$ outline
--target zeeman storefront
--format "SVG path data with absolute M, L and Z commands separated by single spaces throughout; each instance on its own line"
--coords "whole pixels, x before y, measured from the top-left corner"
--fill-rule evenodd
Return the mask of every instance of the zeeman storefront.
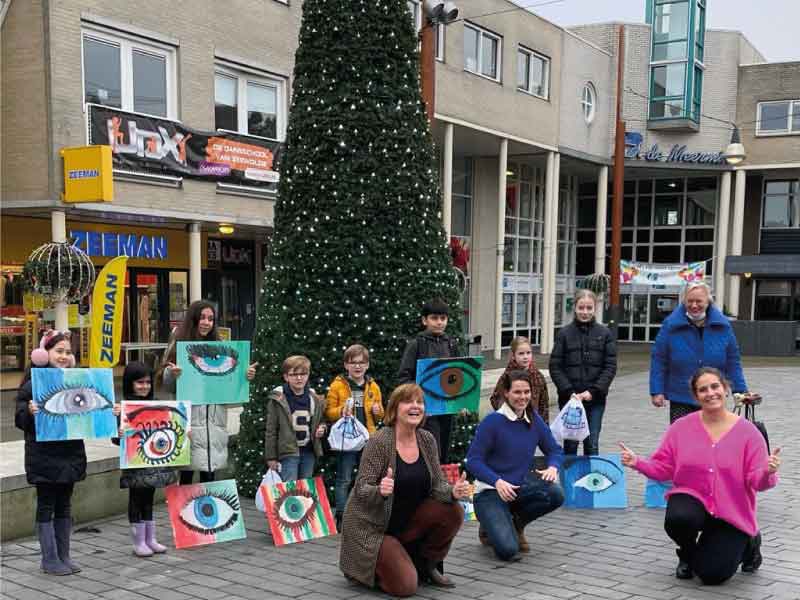
M 67 235 L 77 246 L 88 254 L 98 271 L 109 260 L 120 255 L 129 256 L 125 287 L 123 343 L 164 343 L 171 330 L 183 320 L 189 303 L 189 233 L 182 228 L 153 228 L 124 224 L 75 222 L 67 220 Z M 23 369 L 33 344 L 38 340 L 38 331 L 54 325 L 54 311 L 44 307 L 41 298 L 25 293 L 21 275 L 26 260 L 32 250 L 51 239 L 51 223 L 49 218 L 4 216 L 2 220 L 2 288 L 0 295 L 2 346 L 0 368 L 4 371 Z M 201 255 L 205 297 L 217 306 L 220 325 L 230 327 L 233 336 L 251 336 L 255 318 L 255 296 L 256 254 L 253 241 L 210 238 L 203 232 Z M 81 358 L 87 356 L 90 297 L 69 307 L 69 327 L 77 338 L 74 348 Z

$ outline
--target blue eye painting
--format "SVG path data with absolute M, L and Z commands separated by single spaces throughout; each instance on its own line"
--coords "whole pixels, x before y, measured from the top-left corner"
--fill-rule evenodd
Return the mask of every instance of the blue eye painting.
M 40 410 L 34 416 L 37 441 L 54 441 L 76 439 L 101 439 L 115 437 L 117 430 L 116 419 L 112 412 L 115 398 L 112 369 L 75 369 L 37 368 L 31 370 L 33 400 Z
M 564 507 L 575 508 L 627 508 L 627 499 L 625 481 L 625 473 L 621 463 L 620 456 L 615 454 L 596 456 L 569 456 L 565 457 L 561 472 L 561 480 L 565 496 Z
M 425 401 L 425 411 L 427 415 L 452 414 L 465 409 L 471 412 L 477 412 L 480 400 L 481 382 L 481 372 L 483 356 L 439 359 L 430 358 L 417 360 L 417 370 L 416 383 L 422 388 Z
M 191 485 L 172 485 L 165 489 L 169 515 L 173 531 L 176 548 L 182 548 L 246 538 L 246 533 L 235 480 L 224 480 Z
M 645 487 L 645 507 L 650 508 L 667 508 L 667 501 L 665 494 L 671 489 L 673 485 L 671 481 L 661 482 L 649 479 L 647 479 Z
M 216 404 L 241 404 L 249 401 L 249 382 L 246 377 L 250 356 L 250 341 L 217 341 L 213 342 L 178 342 L 176 350 L 177 365 L 182 371 L 177 380 L 176 396 L 190 400 L 193 405 Z

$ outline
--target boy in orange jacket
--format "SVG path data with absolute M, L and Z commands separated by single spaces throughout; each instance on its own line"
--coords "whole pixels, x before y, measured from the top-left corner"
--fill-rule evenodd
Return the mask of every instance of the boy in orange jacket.
M 371 436 L 376 430 L 376 423 L 383 419 L 384 413 L 380 388 L 374 380 L 366 375 L 369 365 L 369 351 L 362 345 L 356 344 L 348 347 L 344 354 L 344 365 L 346 376 L 339 375 L 334 379 L 327 393 L 326 418 L 332 423 L 345 416 L 353 416 L 365 425 Z M 360 461 L 361 451 L 338 451 L 335 490 L 335 506 L 337 527 L 341 520 L 353 476 L 353 470 Z

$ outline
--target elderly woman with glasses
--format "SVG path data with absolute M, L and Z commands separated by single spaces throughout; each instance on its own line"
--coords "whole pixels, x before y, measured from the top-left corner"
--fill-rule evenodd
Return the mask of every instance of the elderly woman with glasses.
M 733 392 L 744 393 L 747 387 L 742 370 L 738 345 L 732 328 L 728 320 L 719 309 L 714 306 L 709 284 L 701 281 L 687 284 L 681 294 L 681 302 L 663 323 L 651 353 L 650 385 L 651 403 L 657 407 L 663 407 L 668 400 L 670 404 L 670 424 L 679 418 L 699 409 L 699 405 L 691 393 L 688 384 L 695 371 L 701 367 L 713 367 L 719 369 L 723 376 L 732 382 Z

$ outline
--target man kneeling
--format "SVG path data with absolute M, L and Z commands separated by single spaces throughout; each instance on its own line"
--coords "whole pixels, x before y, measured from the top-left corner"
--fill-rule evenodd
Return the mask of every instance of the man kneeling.
M 506 561 L 518 558 L 518 553 L 530 551 L 524 536 L 524 527 L 532 521 L 558 508 L 564 501 L 563 491 L 557 480 L 558 469 L 563 458 L 563 451 L 553 437 L 547 424 L 536 414 L 531 405 L 531 383 L 529 374 L 524 371 L 513 371 L 508 374 L 505 389 L 505 402 L 496 412 L 489 415 L 479 424 L 467 455 L 467 469 L 476 479 L 474 506 L 477 517 L 486 535 L 482 541 L 491 545 L 499 558 Z M 534 456 L 537 444 L 546 455 L 548 467 L 533 474 Z

